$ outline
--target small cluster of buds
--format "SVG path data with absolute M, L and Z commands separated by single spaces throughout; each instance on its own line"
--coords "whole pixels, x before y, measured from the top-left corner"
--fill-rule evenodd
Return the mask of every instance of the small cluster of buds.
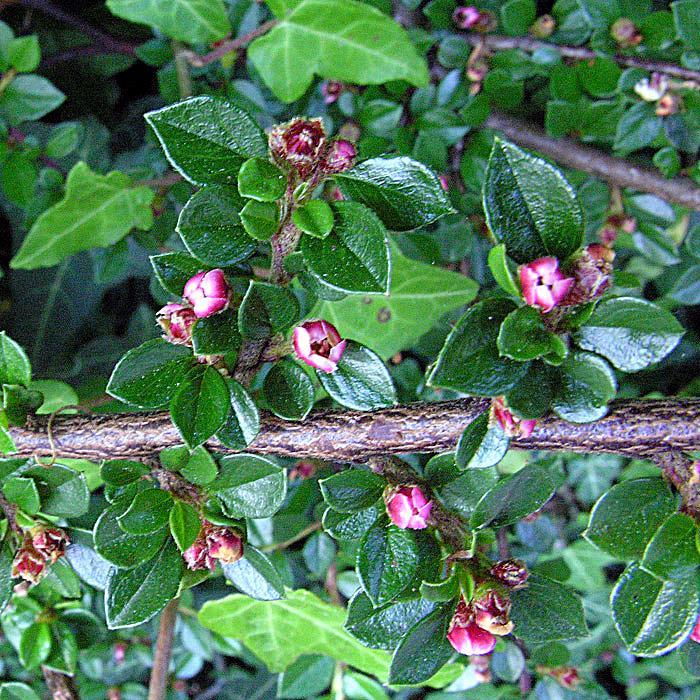
M 38 583 L 47 571 L 47 567 L 55 562 L 64 555 L 69 539 L 66 533 L 58 528 L 37 526 L 27 533 L 22 544 L 16 553 L 12 566 L 12 578 L 21 578 L 32 583 Z
M 183 292 L 183 300 L 187 303 L 170 303 L 161 308 L 157 313 L 156 320 L 163 330 L 163 338 L 174 344 L 191 345 L 191 339 L 192 327 L 198 319 L 206 318 L 225 310 L 230 302 L 231 290 L 221 269 L 199 272 L 186 282 Z
M 494 648 L 497 641 L 496 637 L 509 634 L 513 628 L 513 623 L 509 620 L 510 610 L 510 601 L 496 590 L 491 590 L 482 596 L 469 602 L 461 597 L 449 626 L 447 638 L 455 650 L 462 654 L 469 655 L 478 655 L 489 654 Z
M 295 328 L 293 332 L 293 345 L 295 354 L 298 359 L 310 366 L 327 373 L 334 372 L 344 353 L 348 341 L 342 339 L 336 328 L 328 322 L 322 319 L 307 321 Z
M 214 572 L 217 562 L 228 564 L 237 562 L 243 555 L 243 542 L 239 533 L 231 528 L 216 526 L 204 520 L 196 541 L 182 554 L 189 570 L 197 570 L 208 569 Z
M 387 512 L 392 522 L 401 529 L 423 529 L 427 528 L 432 506 L 432 501 L 427 499 L 420 487 L 413 485 L 407 485 L 388 490 L 385 496 L 385 500 Z
M 622 48 L 631 48 L 641 43 L 644 38 L 633 21 L 627 18 L 620 18 L 614 22 L 610 28 L 610 34 L 617 44 Z
M 329 105 L 335 103 L 343 92 L 345 91 L 345 86 L 342 82 L 336 81 L 326 81 L 321 85 L 321 90 L 325 104 Z
M 535 419 L 523 419 L 513 414 L 506 405 L 503 397 L 497 397 L 492 400 L 491 407 L 492 416 L 508 437 L 520 437 L 527 438 L 532 434 L 537 422 Z
M 473 6 L 458 6 L 454 11 L 452 17 L 454 23 L 459 29 L 472 30 L 483 33 L 491 31 L 498 25 L 495 16 L 492 12 L 480 10 Z
M 318 175 L 333 174 L 343 172 L 351 167 L 356 156 L 356 149 L 353 143 L 344 139 L 336 139 L 328 141 L 321 118 L 312 119 L 296 118 L 289 122 L 274 127 L 269 136 L 269 146 L 273 158 L 278 165 L 293 169 L 302 180 L 309 180 Z
M 546 39 L 552 35 L 556 27 L 556 21 L 550 14 L 543 14 L 534 21 L 529 30 L 531 35 L 538 39 Z
M 611 214 L 607 219 L 604 225 L 598 233 L 598 237 L 603 245 L 610 247 L 614 244 L 620 232 L 631 234 L 636 230 L 636 221 L 635 217 L 623 214 Z
M 546 314 L 565 299 L 575 280 L 571 277 L 566 277 L 559 268 L 559 261 L 554 257 L 549 256 L 540 258 L 519 267 L 519 275 L 524 299 L 528 305 L 540 308 Z

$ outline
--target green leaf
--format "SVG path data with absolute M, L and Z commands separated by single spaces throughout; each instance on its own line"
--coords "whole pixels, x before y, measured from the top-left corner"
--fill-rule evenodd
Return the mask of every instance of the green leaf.
M 495 280 L 500 287 L 509 294 L 520 297 L 520 288 L 516 280 L 515 274 L 512 265 L 507 256 L 505 243 L 494 246 L 489 252 L 488 257 L 488 265 Z
M 251 280 L 247 291 L 238 311 L 238 320 L 239 328 L 243 337 L 255 340 L 263 340 L 288 329 L 299 320 L 300 309 L 298 299 L 289 289 L 272 284 Z
M 583 536 L 597 547 L 617 558 L 624 560 L 641 559 L 649 542 L 663 522 L 677 509 L 676 499 L 661 478 L 643 478 L 625 481 L 615 485 L 598 500 L 591 511 L 589 524 Z
M 19 75 L 6 87 L 0 98 L 0 115 L 12 126 L 16 126 L 26 121 L 34 121 L 38 120 L 61 105 L 65 99 L 65 95 L 48 80 L 35 74 L 29 75 Z
M 568 354 L 568 348 L 565 342 L 557 335 L 547 330 L 539 310 L 529 306 L 523 306 L 510 313 L 503 321 L 498 335 L 497 344 L 500 354 L 521 362 L 550 356 L 557 364 Z
M 395 405 L 396 397 L 394 386 L 387 368 L 378 356 L 367 348 L 349 340 L 341 359 L 333 373 L 315 372 L 323 387 L 336 402 L 348 408 L 359 410 L 374 410 Z
M 428 84 L 427 64 L 414 47 L 403 28 L 377 9 L 355 0 L 299 0 L 271 31 L 254 41 L 248 48 L 248 56 L 268 87 L 284 102 L 292 102 L 301 97 L 311 84 L 314 75 L 360 85 L 379 84 L 392 80 L 404 80 L 418 86 Z
M 120 400 L 141 408 L 159 408 L 167 404 L 185 379 L 192 366 L 192 351 L 185 347 L 171 344 L 161 339 L 153 339 L 126 353 L 114 368 L 107 387 L 107 393 Z
M 536 19 L 536 5 L 534 0 L 509 0 L 500 7 L 501 24 L 505 34 L 512 36 L 522 35 L 525 34 Z
M 241 339 L 238 327 L 237 315 L 231 309 L 203 319 L 199 319 L 192 328 L 192 343 L 194 353 L 198 355 L 209 355 L 226 354 L 239 351 L 241 344 Z
M 12 577 L 12 563 L 14 558 L 14 554 L 9 545 L 9 541 L 5 540 L 0 545 L 0 613 L 2 613 L 11 599 L 14 592 L 14 581 Z M 2 695 L 0 690 L 0 700 L 2 700 Z
M 149 620 L 161 610 L 177 594 L 183 572 L 183 560 L 179 551 L 174 542 L 169 538 L 153 558 L 133 569 L 114 569 L 109 577 L 105 593 L 105 611 L 108 629 L 117 629 L 139 625 Z
M 607 414 L 607 403 L 616 396 L 617 383 L 612 369 L 604 359 L 588 353 L 578 352 L 570 354 L 561 366 L 561 385 L 560 390 L 553 403 L 554 412 L 566 421 L 577 423 L 585 423 L 594 421 Z
M 559 373 L 555 368 L 543 362 L 532 362 L 529 367 L 528 371 L 520 380 L 506 395 L 506 402 L 510 409 L 523 419 L 534 419 L 542 417 L 549 412 L 553 398 L 558 385 Z
M 225 37 L 231 30 L 223 0 L 107 0 L 107 6 L 112 13 L 129 21 L 147 25 L 170 37 L 186 43 L 211 43 Z
M 325 238 L 332 230 L 334 223 L 333 211 L 328 203 L 323 200 L 313 200 L 294 210 L 292 216 L 293 223 L 302 231 L 307 234 L 320 238 Z
M 0 684 L 0 700 L 40 700 L 39 696 L 26 684 L 17 682 L 9 682 Z
M 226 267 L 234 265 L 250 256 L 256 249 L 255 241 L 251 239 L 243 228 L 239 214 L 245 202 L 233 187 L 210 185 L 201 189 L 192 196 L 180 213 L 176 229 L 188 250 L 195 258 L 212 267 Z
M 450 388 L 466 393 L 479 395 L 494 396 L 505 393 L 516 385 L 528 371 L 529 363 L 521 363 L 500 357 L 497 344 L 500 325 L 509 313 L 516 307 L 507 300 L 494 298 L 476 304 L 469 309 L 452 330 L 438 356 L 435 366 L 428 374 L 427 383 L 431 386 Z
M 363 204 L 376 211 L 388 229 L 394 231 L 403 231 L 412 230 L 432 223 L 441 217 L 454 211 L 436 175 L 422 163 L 407 157 L 377 158 L 368 159 L 346 172 L 335 176 L 343 193 L 348 197 Z
M 454 654 L 454 650 L 447 638 L 447 634 L 452 612 L 450 605 L 440 607 L 418 622 L 409 630 L 396 649 L 392 658 L 388 681 L 392 684 L 421 684 L 433 676 L 450 658 Z
M 224 445 L 232 449 L 239 450 L 245 449 L 256 437 L 260 428 L 260 420 L 258 411 L 255 403 L 243 386 L 229 377 L 226 381 L 230 394 L 231 408 L 222 428 L 217 431 L 216 436 Z
M 420 588 L 421 597 L 428 601 L 435 602 L 444 602 L 456 599 L 460 594 L 459 579 L 454 573 L 447 578 L 437 583 L 423 582 Z
M 286 472 L 271 461 L 262 457 L 248 454 L 238 454 L 223 458 L 220 463 L 221 469 L 219 477 L 207 487 L 207 491 L 221 500 L 229 516 L 235 518 L 247 517 L 254 518 L 271 517 L 279 509 L 286 495 Z
M 391 244 L 391 278 L 389 294 L 368 296 L 352 295 L 338 301 L 322 301 L 314 308 L 313 315 L 331 322 L 343 337 L 351 337 L 363 344 L 369 346 L 384 359 L 388 359 L 397 352 L 411 347 L 432 328 L 441 316 L 473 300 L 478 288 L 477 283 L 464 275 L 413 260 L 401 254 L 397 246 Z
M 170 531 L 175 542 L 179 550 L 183 552 L 191 546 L 195 541 L 201 528 L 201 522 L 198 514 L 194 507 L 184 501 L 176 500 L 175 501 L 169 514 L 169 521 Z
M 241 196 L 264 202 L 273 202 L 279 199 L 284 195 L 287 184 L 287 178 L 281 170 L 267 159 L 259 157 L 255 157 L 244 162 L 238 174 L 238 190 Z
M 257 600 L 277 600 L 285 597 L 284 585 L 276 569 L 265 554 L 250 545 L 245 545 L 244 556 L 236 562 L 231 564 L 222 564 L 222 569 L 226 578 L 243 593 Z
M 6 499 L 11 503 L 16 505 L 29 515 L 36 514 L 40 509 L 41 504 L 38 490 L 33 479 L 18 476 L 9 478 L 3 485 L 2 491 Z
M 235 185 L 237 173 L 243 163 L 252 156 L 266 156 L 267 144 L 263 132 L 249 115 L 237 107 L 217 98 L 203 96 L 192 98 L 144 115 L 146 120 L 154 130 L 168 159 L 176 170 L 187 179 L 196 184 L 224 184 Z
M 11 66 L 19 72 L 24 72 L 28 73 L 36 70 L 39 64 L 41 56 L 41 52 L 37 35 L 33 35 L 17 37 L 10 42 L 7 47 L 7 56 Z
M 158 488 L 149 488 L 138 493 L 125 513 L 117 518 L 120 527 L 127 533 L 138 535 L 147 535 L 162 529 L 168 521 L 173 502 L 171 494 Z
M 324 284 L 336 289 L 352 293 L 386 293 L 389 287 L 390 260 L 385 228 L 375 213 L 357 202 L 335 202 L 334 207 L 336 214 L 336 225 L 332 233 L 323 239 L 308 236 L 304 236 L 301 241 L 301 250 L 310 273 Z
M 35 480 L 41 500 L 43 513 L 59 517 L 78 517 L 85 514 L 89 509 L 90 496 L 85 475 L 60 464 L 55 464 L 50 468 L 39 466 L 27 470 L 22 474 Z
M 280 221 L 280 214 L 279 207 L 274 202 L 261 202 L 250 199 L 240 212 L 240 220 L 245 231 L 251 238 L 261 241 L 268 241 L 277 232 Z
M 177 390 L 170 404 L 170 410 L 173 422 L 182 436 L 185 443 L 192 449 L 204 443 L 222 427 L 230 410 L 230 398 L 226 382 L 219 372 L 211 366 L 206 366 L 203 371 L 198 371 L 189 375 Z
M 215 479 L 218 473 L 218 468 L 215 461 L 208 452 L 205 447 L 199 446 L 192 451 L 189 455 L 185 464 L 177 469 L 190 483 L 197 485 L 204 485 L 209 483 Z
M 52 637 L 52 649 L 50 654 L 43 665 L 59 673 L 74 674 L 77 666 L 78 652 L 78 647 L 75 635 L 68 625 L 59 620 L 54 622 L 50 625 Z
M 297 364 L 289 360 L 283 360 L 276 363 L 265 376 L 263 387 L 263 395 L 270 410 L 276 415 L 286 420 L 303 420 L 313 408 L 315 395 L 313 383 L 305 371 Z
M 543 506 L 553 494 L 555 488 L 550 478 L 548 468 L 532 462 L 519 471 L 500 480 L 494 487 L 487 491 L 476 506 L 470 520 L 471 527 L 476 529 L 488 526 L 494 528 L 511 524 L 534 512 Z
M 36 668 L 44 661 L 48 658 L 51 648 L 51 635 L 49 623 L 44 622 L 38 622 L 30 625 L 23 630 L 20 638 L 18 652 L 20 661 L 25 668 L 29 670 Z
M 156 277 L 164 289 L 177 297 L 181 297 L 186 283 L 190 278 L 203 270 L 200 261 L 184 252 L 174 251 L 149 257 Z
M 662 360 L 676 347 L 685 331 L 675 318 L 667 311 L 645 300 L 628 297 L 618 297 L 605 300 L 599 303 L 591 316 L 573 337 L 580 347 L 603 355 L 618 369 L 628 372 L 637 371 Z
M 127 460 L 108 460 L 103 463 L 100 470 L 101 478 L 110 485 L 118 487 L 125 486 L 138 480 L 150 472 L 150 468 L 145 464 L 138 462 Z
M 326 503 L 337 511 L 344 513 L 354 513 L 371 507 L 381 498 L 386 482 L 384 478 L 370 471 L 361 469 L 348 469 L 318 482 L 321 492 Z
M 154 194 L 150 188 L 142 186 L 133 187 L 129 177 L 117 170 L 102 176 L 93 172 L 87 164 L 81 161 L 72 168 L 68 176 L 64 198 L 42 213 L 37 219 L 11 262 L 12 267 L 18 269 L 35 269 L 39 267 L 50 267 L 79 252 L 93 248 L 111 246 L 128 234 L 133 227 L 145 230 L 150 228 L 153 220 L 151 206 Z
M 31 380 L 31 364 L 25 352 L 22 347 L 8 336 L 5 331 L 0 331 L 0 384 L 18 384 L 28 386 Z
M 632 563 L 623 572 L 613 590 L 610 599 L 614 624 L 628 650 L 637 656 L 652 657 L 666 653 L 681 644 L 692 629 L 697 619 L 699 602 L 695 571 L 684 571 L 666 579 L 653 574 L 638 563 Z
M 281 699 L 308 698 L 315 697 L 322 694 L 325 689 L 330 685 L 333 677 L 335 666 L 333 659 L 322 655 L 304 655 L 289 666 L 284 673 L 279 676 L 276 697 Z
M 680 574 L 695 571 L 700 563 L 700 556 L 696 543 L 698 529 L 692 518 L 682 513 L 673 513 L 659 528 L 647 545 L 641 564 L 649 572 L 665 579 L 671 579 Z
M 458 467 L 462 469 L 481 469 L 494 466 L 502 460 L 508 449 L 510 441 L 498 424 L 490 425 L 490 416 L 489 411 L 485 411 L 468 425 L 464 430 L 459 440 L 455 459 Z
M 559 583 L 541 575 L 530 573 L 527 588 L 511 592 L 512 607 L 510 617 L 514 623 L 516 636 L 529 644 L 544 644 L 556 641 L 565 641 L 579 639 L 588 635 L 581 599 L 566 587 Z
M 521 264 L 546 255 L 552 255 L 563 260 L 576 251 L 583 244 L 583 215 L 573 189 L 561 173 L 547 162 L 497 138 L 494 142 L 485 177 L 483 197 L 483 203 L 488 225 L 497 239 L 505 244 L 508 255 Z
M 655 107 L 654 103 L 639 102 L 626 111 L 618 123 L 614 143 L 614 149 L 622 155 L 644 148 L 652 143 L 661 132 L 662 120 L 655 113 Z
M 492 669 L 495 676 L 500 679 L 508 683 L 516 683 L 525 669 L 525 661 L 524 654 L 518 646 L 510 641 L 506 641 L 504 650 L 495 650 L 492 656 Z
M 371 507 L 355 513 L 342 513 L 331 508 L 327 508 L 322 519 L 324 530 L 332 537 L 338 540 L 346 540 L 351 541 L 360 539 L 379 517 L 380 511 L 379 507 Z
M 697 39 L 700 34 L 700 6 L 696 0 L 677 0 L 671 4 L 676 32 L 681 40 L 690 47 L 697 49 Z

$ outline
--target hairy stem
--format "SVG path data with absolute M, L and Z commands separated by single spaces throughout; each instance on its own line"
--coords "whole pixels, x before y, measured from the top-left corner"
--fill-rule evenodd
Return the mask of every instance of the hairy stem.
M 153 665 L 148 694 L 148 700 L 165 700 L 167 693 L 167 689 L 169 674 L 169 667 L 173 644 L 174 633 L 179 603 L 179 598 L 175 598 L 168 603 L 161 614 Z
M 210 52 L 204 55 L 200 55 L 190 51 L 185 52 L 186 59 L 193 67 L 203 67 L 212 63 L 235 50 L 242 48 L 256 38 L 265 34 L 277 24 L 277 20 L 271 20 L 264 23 L 249 33 L 238 38 L 223 42 Z

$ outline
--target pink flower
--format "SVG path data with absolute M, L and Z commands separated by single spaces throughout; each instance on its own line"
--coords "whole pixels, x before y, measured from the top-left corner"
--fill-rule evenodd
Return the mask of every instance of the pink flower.
M 314 169 L 322 154 L 325 146 L 326 140 L 325 130 L 321 119 L 311 119 L 297 118 L 287 123 L 276 126 L 271 132 L 269 138 L 269 147 L 274 158 L 278 163 L 289 165 L 296 169 L 301 177 L 308 177 Z
M 189 307 L 182 304 L 174 303 L 169 303 L 158 311 L 156 316 L 156 320 L 163 330 L 163 338 L 168 341 L 174 344 L 191 345 L 191 333 L 192 327 L 197 319 L 194 311 Z
M 496 644 L 496 637 L 486 630 L 482 629 L 479 625 L 472 621 L 465 626 L 456 625 L 448 632 L 447 639 L 456 651 L 465 655 L 480 655 L 489 654 L 494 648 Z
M 203 271 L 192 277 L 185 285 L 183 295 L 192 305 L 195 316 L 199 319 L 208 317 L 227 308 L 229 301 L 230 290 L 222 269 L 215 269 L 207 272 Z
M 494 590 L 490 590 L 486 595 L 473 602 L 475 620 L 478 625 L 492 634 L 500 636 L 509 634 L 513 628 L 513 623 L 509 618 L 511 604 L 509 600 Z
M 506 586 L 516 589 L 524 587 L 528 577 L 529 573 L 525 565 L 521 560 L 513 559 L 506 559 L 498 562 L 491 567 L 490 572 L 493 577 Z
M 426 529 L 432 506 L 432 501 L 428 500 L 421 489 L 417 486 L 403 486 L 387 500 L 387 511 L 393 523 L 401 529 Z
M 313 462 L 302 460 L 295 466 L 289 474 L 290 481 L 298 479 L 307 479 L 312 477 L 316 471 L 316 466 Z
M 519 272 L 522 289 L 525 300 L 528 305 L 539 307 L 545 312 L 549 312 L 553 308 L 565 297 L 573 283 L 573 278 L 567 278 L 559 269 L 558 260 L 554 257 L 544 257 L 519 267 Z
M 453 13 L 452 18 L 457 27 L 464 29 L 469 29 L 478 24 L 481 17 L 481 14 L 477 8 L 473 6 L 458 6 Z
M 45 557 L 34 549 L 30 543 L 25 543 L 17 552 L 13 561 L 11 576 L 14 578 L 21 578 L 32 583 L 38 583 L 46 572 L 46 561 Z
M 342 139 L 337 139 L 331 143 L 324 157 L 322 168 L 323 172 L 332 174 L 343 172 L 351 167 L 357 154 L 356 148 L 352 142 Z
M 499 397 L 492 400 L 492 411 L 495 419 L 508 437 L 520 437 L 527 438 L 532 434 L 537 422 L 535 419 L 522 419 L 516 416 L 507 408 L 503 399 Z
M 113 660 L 116 665 L 119 665 L 124 662 L 126 654 L 127 649 L 127 645 L 124 641 L 120 641 L 114 644 L 113 651 Z
M 213 568 L 211 560 L 218 560 L 224 563 L 233 563 L 239 560 L 243 554 L 243 544 L 241 538 L 234 530 L 223 527 L 213 527 L 208 532 L 206 538 L 208 549 L 209 567 Z
M 700 643 L 700 616 L 699 616 L 689 638 L 695 642 Z
M 449 192 L 449 183 L 446 175 L 442 174 L 439 177 L 440 184 L 443 190 L 447 192 L 448 190 Z
M 321 89 L 324 99 L 325 104 L 331 104 L 337 101 L 338 98 L 344 90 L 344 86 L 342 82 L 336 81 L 327 81 L 322 84 Z
M 570 666 L 563 666 L 551 670 L 550 675 L 560 683 L 564 687 L 568 689 L 574 689 L 580 684 L 580 678 L 577 669 Z
M 311 366 L 327 373 L 332 373 L 336 368 L 343 355 L 347 344 L 347 340 L 342 340 L 336 328 L 326 320 L 311 320 L 304 323 L 294 329 L 293 336 L 293 344 L 295 353 L 298 359 Z
M 199 570 L 207 568 L 207 558 L 208 550 L 205 539 L 200 536 L 190 547 L 183 552 L 183 558 L 190 570 Z
M 62 530 L 58 528 L 39 528 L 33 529 L 31 543 L 34 549 L 48 562 L 52 564 L 65 554 L 66 547 L 69 543 L 69 539 L 66 533 Z

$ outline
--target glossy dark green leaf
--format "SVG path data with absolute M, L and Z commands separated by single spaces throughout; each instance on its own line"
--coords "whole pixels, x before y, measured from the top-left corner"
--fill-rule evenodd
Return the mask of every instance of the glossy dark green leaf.
M 607 413 L 607 404 L 616 396 L 617 384 L 613 370 L 604 359 L 590 353 L 578 352 L 570 354 L 560 367 L 561 372 L 560 389 L 553 403 L 553 410 L 562 418 L 573 423 L 586 423 L 599 419 Z
M 302 231 L 307 234 L 320 238 L 325 238 L 332 230 L 334 223 L 333 211 L 328 203 L 323 200 L 313 200 L 293 211 L 292 218 L 294 224 Z
M 153 339 L 127 352 L 117 364 L 110 378 L 107 388 L 107 393 L 125 402 L 141 408 L 160 408 L 169 402 L 191 369 L 193 361 L 191 351 L 187 347 L 170 344 L 161 339 Z
M 626 111 L 618 123 L 614 141 L 614 149 L 623 155 L 644 148 L 653 142 L 661 131 L 662 121 L 655 113 L 655 104 L 646 102 L 639 102 Z
M 615 485 L 598 500 L 591 512 L 588 528 L 583 534 L 591 543 L 611 555 L 623 560 L 641 559 L 649 542 L 662 524 L 677 508 L 677 500 L 663 480 L 659 478 L 644 478 L 625 481 Z
M 300 309 L 297 297 L 287 288 L 263 282 L 251 281 L 245 296 L 239 308 L 238 315 L 239 328 L 243 337 L 258 340 L 268 338 L 291 327 L 299 320 Z
M 30 515 L 35 514 L 40 510 L 41 504 L 39 493 L 35 481 L 30 478 L 17 476 L 7 479 L 3 485 L 2 490 L 4 496 L 8 502 L 17 506 L 26 513 Z
M 323 387 L 334 400 L 345 407 L 358 410 L 372 410 L 393 406 L 396 402 L 396 393 L 391 377 L 386 367 L 379 357 L 369 349 L 349 340 L 343 355 L 334 372 L 328 373 L 317 371 L 317 376 Z
M 194 448 L 204 443 L 222 427 L 230 410 L 231 402 L 227 384 L 219 372 L 209 365 L 204 370 L 190 374 L 178 389 L 170 404 L 170 410 L 173 421 L 188 446 Z
M 324 284 L 339 290 L 354 293 L 385 293 L 389 290 L 390 272 L 390 257 L 385 227 L 373 211 L 357 202 L 335 202 L 336 223 L 333 232 L 323 239 L 307 236 L 302 237 L 301 250 L 310 273 Z
M 108 460 L 103 463 L 101 467 L 100 472 L 102 479 L 109 484 L 117 487 L 126 485 L 136 481 L 150 472 L 150 468 L 144 463 L 127 460 L 116 459 L 118 460 Z
M 18 653 L 20 661 L 25 668 L 29 670 L 37 668 L 41 663 L 47 659 L 51 650 L 51 645 L 52 641 L 51 636 L 50 627 L 47 622 L 36 622 L 23 629 L 19 643 Z
M 484 188 L 484 208 L 489 227 L 498 240 L 505 243 L 508 255 L 518 262 L 525 263 L 546 255 L 553 255 L 558 258 L 565 259 L 580 247 L 583 241 L 583 216 L 573 188 L 558 170 L 545 161 L 526 152 L 510 143 L 495 139 L 485 177 Z
M 125 513 L 117 518 L 119 525 L 125 532 L 136 535 L 147 535 L 162 529 L 168 521 L 173 502 L 171 493 L 158 488 L 150 488 L 138 493 Z
M 527 373 L 530 363 L 519 363 L 500 356 L 496 345 L 501 323 L 515 308 L 511 302 L 504 299 L 490 299 L 476 304 L 467 311 L 450 333 L 438 357 L 435 365 L 428 375 L 427 381 L 430 386 L 449 388 L 466 393 L 479 395 L 494 396 L 507 392 Z
M 186 247 L 193 256 L 207 265 L 214 267 L 225 267 L 233 265 L 247 258 L 254 252 L 256 245 L 243 228 L 239 215 L 246 202 L 233 187 L 211 185 L 201 189 L 192 196 L 180 213 L 176 229 Z
M 377 213 L 389 230 L 398 231 L 406 231 L 424 226 L 453 211 L 449 201 L 436 175 L 421 163 L 406 157 L 398 158 L 373 158 L 360 163 L 350 170 L 336 177 L 342 191 L 346 196 L 371 208 Z
M 237 316 L 231 309 L 206 318 L 200 319 L 195 323 L 192 329 L 192 342 L 195 355 L 215 355 L 220 354 L 224 355 L 238 351 L 241 345 L 241 338 L 239 333 Z
M 238 191 L 244 197 L 264 202 L 270 202 L 280 199 L 285 193 L 287 182 L 286 175 L 270 161 L 256 156 L 244 162 L 238 174 Z
M 78 657 L 78 648 L 75 635 L 68 626 L 62 620 L 57 620 L 50 625 L 52 640 L 52 648 L 48 658 L 44 661 L 43 666 L 59 673 L 70 674 L 75 673 Z
M 248 454 L 239 454 L 222 458 L 220 476 L 207 487 L 207 491 L 221 500 L 228 514 L 234 518 L 246 517 L 255 518 L 271 517 L 278 510 L 285 498 L 287 482 L 285 470 L 266 458 Z
M 206 96 L 192 98 L 143 115 L 154 130 L 168 159 L 176 170 L 194 184 L 235 184 L 237 173 L 244 161 L 253 156 L 266 156 L 267 144 L 263 132 L 251 117 L 241 109 L 220 99 Z
M 661 360 L 669 354 L 678 344 L 685 331 L 678 321 L 667 311 L 645 300 L 628 297 L 616 297 L 600 302 L 589 319 L 583 324 L 574 337 L 579 346 L 604 356 L 618 369 L 629 372 L 637 371 Z
M 376 521 L 383 509 L 374 506 L 355 513 L 343 513 L 327 507 L 322 519 L 324 530 L 332 537 L 338 540 L 359 540 Z
M 580 639 L 588 635 L 581 598 L 560 583 L 538 574 L 530 573 L 527 587 L 511 593 L 512 608 L 510 617 L 514 623 L 517 637 L 530 644 L 542 644 L 560 641 Z
M 261 202 L 254 200 L 249 200 L 240 212 L 240 220 L 247 235 L 256 240 L 263 241 L 267 241 L 278 231 L 280 215 L 278 206 L 272 202 Z
M 506 317 L 501 325 L 497 341 L 497 345 L 501 355 L 521 362 L 545 357 L 552 358 L 557 364 L 568 354 L 568 349 L 564 341 L 557 335 L 547 330 L 539 310 L 529 306 L 523 306 L 513 311 Z
M 697 525 L 691 517 L 682 513 L 674 513 L 662 524 L 647 545 L 641 564 L 648 572 L 666 579 L 671 579 L 679 574 L 695 571 L 700 563 L 700 555 L 696 543 L 698 532 Z
M 152 256 L 150 258 L 156 277 L 164 289 L 177 297 L 181 297 L 186 283 L 190 278 L 200 272 L 204 267 L 200 261 L 185 252 L 175 251 Z
M 370 471 L 361 469 L 348 469 L 320 481 L 319 483 L 323 497 L 327 504 L 339 512 L 350 513 L 361 511 L 374 505 L 380 498 L 387 483 L 384 478 Z
M 488 258 L 488 262 L 489 268 L 495 280 L 500 287 L 509 294 L 520 297 L 520 288 L 516 280 L 516 276 L 513 263 L 508 260 L 505 244 L 500 244 L 495 246 L 489 251 Z
M 253 400 L 243 386 L 229 377 L 226 381 L 229 389 L 231 408 L 223 425 L 217 432 L 216 436 L 224 445 L 232 449 L 240 450 L 244 449 L 256 438 L 260 428 L 260 420 L 257 408 Z
M 303 420 L 313 408 L 315 395 L 315 390 L 312 382 L 307 373 L 297 364 L 290 360 L 281 360 L 272 367 L 265 377 L 263 388 L 263 394 L 268 407 L 276 415 L 287 420 Z
M 43 513 L 59 517 L 78 517 L 86 513 L 89 507 L 90 497 L 85 475 L 60 464 L 54 464 L 50 469 L 40 466 L 32 468 L 24 472 L 24 476 L 31 477 L 35 481 L 41 500 L 41 508 Z
M 12 563 L 14 558 L 14 554 L 10 548 L 9 543 L 5 540 L 0 545 L 0 614 L 4 610 L 13 595 L 14 583 L 12 576 Z
M 186 463 L 178 467 L 178 471 L 191 483 L 198 485 L 204 485 L 209 483 L 215 479 L 218 473 L 218 468 L 216 463 L 205 447 L 199 446 L 192 451 L 188 456 Z
M 490 425 L 490 416 L 489 411 L 485 411 L 468 425 L 464 430 L 458 442 L 456 456 L 456 464 L 461 469 L 480 469 L 490 467 L 499 463 L 505 455 L 508 449 L 510 441 L 498 424 Z
M 445 602 L 457 599 L 460 594 L 459 581 L 458 577 L 454 573 L 446 579 L 436 583 L 422 582 L 420 589 L 421 597 L 430 602 Z
M 528 371 L 520 380 L 506 395 L 506 401 L 509 408 L 516 414 L 524 419 L 534 419 L 542 417 L 549 411 L 558 387 L 559 377 L 558 370 L 543 362 L 531 362 Z
M 137 567 L 129 570 L 115 569 L 110 575 L 105 592 L 105 609 L 107 624 L 110 629 L 116 629 L 135 626 L 146 622 L 159 612 L 177 594 L 183 572 L 184 562 L 178 549 L 172 539 L 168 538 L 155 556 Z
M 200 518 L 196 510 L 192 505 L 180 500 L 175 500 L 169 514 L 169 521 L 170 531 L 175 542 L 181 552 L 183 552 L 191 546 L 195 541 L 201 528 L 201 523 Z
M 8 336 L 5 331 L 0 331 L 0 385 L 5 384 L 13 384 L 28 385 L 31 380 L 31 367 L 30 362 L 25 352 L 22 347 Z
M 554 487 L 547 468 L 533 462 L 515 473 L 502 479 L 484 495 L 476 506 L 470 520 L 471 528 L 500 527 L 511 524 L 541 508 L 553 494 Z
M 15 425 L 22 428 L 25 424 L 29 415 L 33 413 L 43 404 L 44 400 L 43 396 L 40 392 L 28 389 L 21 385 L 13 384 L 6 384 L 2 386 L 2 405 L 7 419 L 10 425 Z
M 279 574 L 267 556 L 263 553 L 250 545 L 246 544 L 243 557 L 233 564 L 222 564 L 222 569 L 225 576 L 234 586 L 242 592 L 257 600 L 277 600 L 284 597 L 284 584 Z

